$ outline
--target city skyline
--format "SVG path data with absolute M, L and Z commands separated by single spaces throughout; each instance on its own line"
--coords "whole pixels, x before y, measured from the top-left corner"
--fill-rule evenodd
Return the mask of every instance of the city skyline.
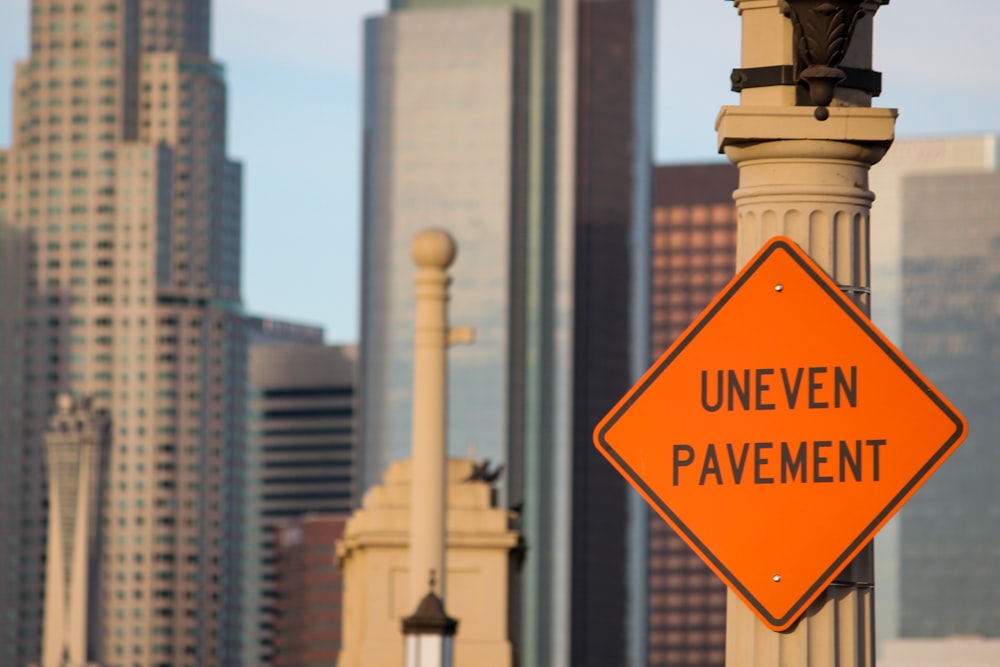
M 16 540 L 17 565 L 2 598 L 19 601 L 18 662 L 34 649 L 40 534 L 37 438 L 42 418 L 61 390 L 91 396 L 114 417 L 103 566 L 107 592 L 97 615 L 117 620 L 101 634 L 101 662 L 157 659 L 155 667 L 206 660 L 232 665 L 240 650 L 238 609 L 249 600 L 237 584 L 247 562 L 237 538 L 245 519 L 241 475 L 255 450 L 242 447 L 248 372 L 245 343 L 254 338 L 243 315 L 241 245 L 243 156 L 231 150 L 226 136 L 227 80 L 209 40 L 209 0 L 185 0 L 165 7 L 154 0 L 94 0 L 90 3 L 34 0 L 32 61 L 17 63 L 15 138 L 0 148 L 0 223 L 0 244 L 11 298 L 0 316 L 7 358 L 0 361 L 10 402 L 0 433 L 12 445 L 0 457 L 0 473 L 24 486 L 1 524 Z M 648 145 L 647 77 L 652 31 L 639 30 L 654 0 L 579 0 L 579 14 L 544 26 L 579 32 L 570 54 L 580 76 L 560 76 L 540 91 L 558 123 L 543 143 L 518 143 L 477 125 L 468 136 L 512 146 L 515 166 L 537 154 L 554 157 L 555 175 L 526 183 L 511 169 L 512 247 L 538 250 L 503 266 L 525 280 L 491 279 L 526 295 L 529 308 L 515 312 L 512 338 L 535 345 L 544 364 L 514 363 L 512 376 L 535 391 L 513 395 L 514 416 L 499 419 L 524 433 L 527 446 L 512 446 L 507 474 L 528 500 L 516 510 L 534 553 L 526 561 L 523 645 L 537 644 L 538 665 L 624 664 L 610 654 L 626 647 L 635 661 L 643 632 L 641 571 L 634 507 L 607 466 L 597 467 L 588 441 L 594 414 L 626 375 L 646 364 L 644 281 L 635 279 L 647 260 L 637 250 L 656 247 L 647 236 L 648 153 L 627 148 Z M 434 190 L 401 176 L 431 174 L 429 168 L 411 169 L 418 152 L 403 150 L 399 174 L 366 159 L 371 174 L 392 174 L 391 184 L 412 183 L 395 201 L 372 188 L 368 208 L 397 201 L 403 218 Z M 458 95 L 450 73 L 435 100 L 466 115 L 469 99 L 497 112 L 525 112 L 509 125 L 514 137 L 538 119 L 529 104 L 489 102 L 476 93 Z M 409 132 L 365 132 L 373 149 L 418 146 L 439 162 L 447 152 L 426 149 L 435 135 L 414 121 Z M 516 29 L 528 10 L 508 9 L 511 18 L 509 72 L 516 82 L 529 69 L 547 72 L 546 61 L 518 61 L 543 49 L 519 51 L 528 41 Z M 931 223 L 953 215 L 946 198 L 899 186 L 899 199 L 934 203 L 918 206 Z M 505 163 L 479 148 L 458 153 L 447 163 L 462 163 L 467 154 L 488 167 L 483 182 L 496 186 L 493 169 Z M 308 312 L 353 290 L 346 280 L 315 292 Z M 434 47 L 467 68 L 471 60 L 421 28 L 414 35 Z M 477 58 L 487 51 L 467 36 L 488 34 L 504 25 L 490 19 L 476 31 L 456 31 Z M 275 335 L 322 336 L 319 331 L 280 322 Z M 469 170 L 441 174 L 453 200 Z M 534 240 L 531 230 L 554 221 L 556 244 Z M 424 94 L 405 116 L 412 121 L 433 111 Z M 284 240 L 304 236 L 288 225 L 272 225 Z M 891 227 L 889 215 L 876 216 L 872 237 Z M 396 109 L 368 93 L 370 112 Z M 476 265 L 488 265 L 502 254 L 493 245 Z M 308 158 L 284 169 L 313 174 Z M 532 0 L 537 8 L 578 0 Z M 874 282 L 881 298 L 892 302 L 894 292 Z M 434 89 L 413 78 L 411 88 L 425 94 Z M 429 224 L 441 224 L 441 211 L 429 208 Z M 616 48 L 639 33 L 634 51 Z M 398 12 L 417 21 L 435 12 Z M 552 589 L 531 602 L 540 581 Z M 487 75 L 474 83 L 495 86 L 499 78 Z M 275 269 L 269 275 L 293 280 L 296 274 Z M 324 263 L 337 262 L 331 248 L 325 247 Z M 406 67 L 386 68 L 403 81 Z M 893 189 L 886 186 L 881 204 L 892 201 Z M 275 241 L 276 254 L 296 251 Z M 422 4 L 422 0 L 395 0 L 394 5 Z M 609 353 L 608 342 L 629 341 Z M 49 532 L 50 550 L 62 535 Z M 316 160 L 335 161 L 318 148 Z M 461 8 L 456 20 L 476 13 Z M 429 4 L 473 0 L 423 0 Z
M 321 0 L 302 0 L 290 6 L 255 0 L 220 0 L 213 8 L 213 55 L 225 65 L 230 92 L 230 154 L 245 164 L 244 300 L 248 311 L 324 325 L 329 341 L 355 341 L 359 330 L 361 43 L 363 17 L 386 10 L 386 0 L 354 0 L 332 3 Z M 884 73 L 884 95 L 874 103 L 902 109 L 897 129 L 900 137 L 981 133 L 997 128 L 992 112 L 1000 102 L 1000 77 L 990 66 L 1000 55 L 1000 45 L 987 32 L 1000 20 L 1000 5 L 984 0 L 952 0 L 946 13 L 934 12 L 934 22 L 924 20 L 941 5 L 924 0 L 891 3 L 879 15 L 876 26 L 875 68 Z M 728 89 L 729 71 L 739 63 L 739 18 L 730 1 L 703 0 L 696 2 L 657 2 L 657 30 L 655 162 L 662 163 L 717 161 L 713 124 L 718 107 L 738 100 Z M 13 61 L 27 57 L 28 0 L 0 2 L 0 145 L 10 145 Z M 970 44 L 975 46 L 977 57 L 968 58 Z M 295 122 L 278 123 L 292 113 Z M 688 91 L 683 98 L 670 92 Z
M 413 349 L 413 273 L 405 245 L 420 228 L 438 224 L 452 231 L 459 246 L 448 310 L 451 323 L 475 327 L 476 344 L 449 352 L 448 443 L 451 456 L 464 454 L 473 443 L 478 456 L 504 464 L 504 498 L 521 509 L 521 529 L 531 549 L 520 574 L 519 665 L 549 667 L 636 664 L 642 637 L 639 577 L 642 548 L 627 527 L 637 525 L 625 485 L 590 447 L 592 426 L 646 362 L 645 243 L 648 215 L 653 0 L 393 0 L 391 12 L 366 24 L 363 297 L 360 367 L 363 480 L 375 484 L 388 462 L 403 459 L 409 450 Z

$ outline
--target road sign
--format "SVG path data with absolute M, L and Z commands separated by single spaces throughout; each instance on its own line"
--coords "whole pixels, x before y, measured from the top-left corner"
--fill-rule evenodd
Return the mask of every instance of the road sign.
M 779 237 L 771 240 L 608 414 L 595 430 L 595 445 L 707 564 L 775 631 L 787 629 L 954 450 L 967 433 L 964 419 L 869 321 L 828 276 L 791 240 Z

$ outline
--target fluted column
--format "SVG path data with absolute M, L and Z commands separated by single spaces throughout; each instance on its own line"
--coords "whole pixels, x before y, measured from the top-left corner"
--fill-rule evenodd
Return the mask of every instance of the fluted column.
M 868 168 L 882 157 L 891 141 L 894 115 L 887 110 L 869 110 L 886 112 L 878 115 L 886 135 L 882 141 L 853 142 L 840 139 L 771 139 L 763 141 L 723 143 L 725 152 L 740 168 L 740 186 L 734 194 L 738 215 L 737 263 L 741 268 L 772 236 L 785 235 L 802 247 L 867 314 L 870 308 L 869 245 L 870 207 L 874 197 L 868 188 Z M 873 554 L 870 546 L 806 612 L 801 621 L 788 632 L 776 633 L 763 624 L 745 604 L 730 592 L 727 620 L 727 667 L 874 667 Z M 811 109 L 798 107 L 813 122 Z
M 855 144 L 847 142 L 814 140 L 777 140 L 740 147 L 726 147 L 725 153 L 740 166 L 740 187 L 734 194 L 738 217 L 737 263 L 742 268 L 771 237 L 782 235 L 791 238 L 811 256 L 845 291 L 867 313 L 870 306 L 869 257 L 868 243 L 871 205 L 875 195 L 867 188 L 869 167 L 885 153 L 885 146 Z
M 739 187 L 734 194 L 738 215 L 737 269 L 743 267 L 769 239 L 777 235 L 788 236 L 803 248 L 866 313 L 870 310 L 869 224 L 873 194 L 868 187 L 869 168 L 881 159 L 893 141 L 896 110 L 869 108 L 871 95 L 854 89 L 838 90 L 828 107 L 820 108 L 804 96 L 800 86 L 776 84 L 742 91 L 742 105 L 723 108 L 717 122 L 720 149 L 740 168 Z M 731 590 L 728 599 L 726 667 L 875 667 L 873 549 L 869 545 L 787 632 L 775 632 L 766 626 Z M 782 0 L 735 0 L 744 21 L 743 68 L 802 64 L 792 41 L 798 32 L 791 12 Z M 868 0 L 861 3 L 865 11 L 845 60 L 854 68 L 871 67 L 872 14 L 886 0 Z

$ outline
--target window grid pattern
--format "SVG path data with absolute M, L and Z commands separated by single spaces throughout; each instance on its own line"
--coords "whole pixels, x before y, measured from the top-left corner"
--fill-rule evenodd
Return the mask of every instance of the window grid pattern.
M 240 167 L 225 158 L 225 86 L 221 68 L 208 58 L 209 0 L 32 0 L 30 58 L 16 71 L 12 149 L 0 152 L 0 255 L 5 277 L 17 276 L 24 293 L 0 295 L 13 306 L 0 314 L 0 343 L 18 357 L 0 360 L 1 395 L 16 391 L 17 419 L 2 418 L 0 432 L 8 446 L 0 456 L 0 487 L 19 490 L 0 509 L 0 528 L 17 556 L 0 584 L 0 604 L 18 612 L 0 631 L 0 664 L 37 663 L 41 638 L 45 532 L 43 464 L 38 443 L 58 392 L 90 395 L 113 419 L 104 532 L 102 663 L 112 667 L 233 663 L 238 594 L 226 570 L 233 557 L 231 533 L 244 431 L 245 343 L 239 311 Z
M 731 196 L 735 183 L 735 167 L 723 165 L 707 167 L 663 167 L 657 169 L 652 227 L 651 286 L 651 339 L 653 360 L 665 351 L 736 273 L 736 218 Z M 653 667 L 723 667 L 725 660 L 726 587 L 659 516 L 651 512 L 649 528 L 648 666 Z

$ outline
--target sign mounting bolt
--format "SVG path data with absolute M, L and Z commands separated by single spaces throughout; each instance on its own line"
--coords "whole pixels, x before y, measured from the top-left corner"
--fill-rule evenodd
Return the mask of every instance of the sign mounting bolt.
M 781 574 L 777 574 L 772 577 L 772 579 L 775 583 L 779 583 L 782 579 Z
M 775 286 L 775 291 L 778 292 L 782 292 L 784 288 L 783 284 L 780 284 L 780 283 Z

